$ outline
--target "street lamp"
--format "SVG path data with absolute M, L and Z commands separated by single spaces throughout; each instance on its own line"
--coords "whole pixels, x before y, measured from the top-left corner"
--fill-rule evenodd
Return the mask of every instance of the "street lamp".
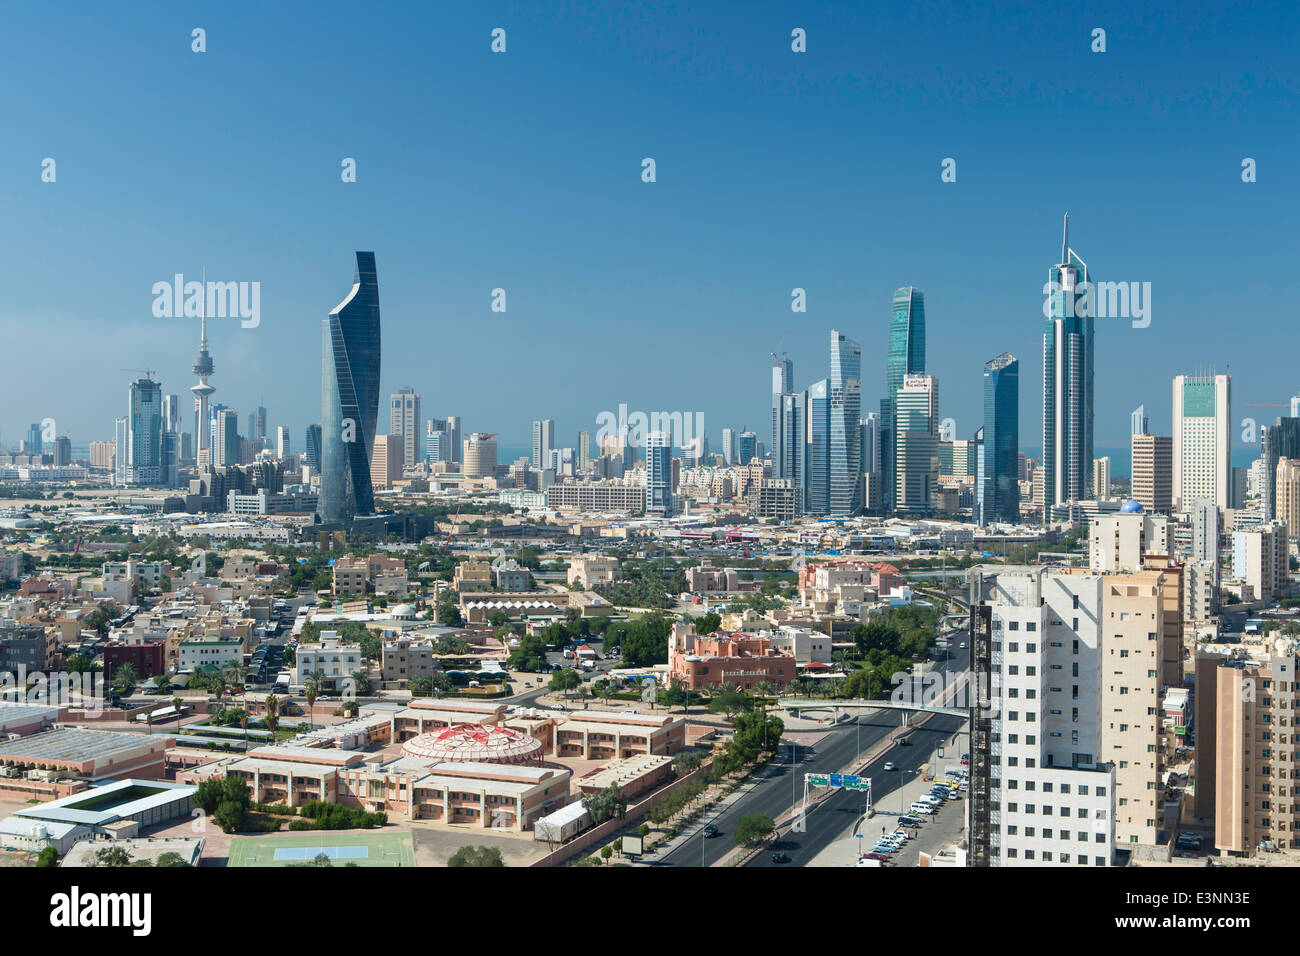
M 900 795 L 900 816 L 904 815 L 904 796 L 905 774 L 910 773 L 916 775 L 920 774 L 920 770 L 909 770 L 899 767 L 900 781 L 899 787 Z

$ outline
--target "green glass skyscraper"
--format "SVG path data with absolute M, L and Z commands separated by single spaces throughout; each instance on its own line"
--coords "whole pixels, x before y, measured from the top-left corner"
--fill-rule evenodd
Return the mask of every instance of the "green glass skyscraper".
M 925 373 L 925 312 L 923 291 L 913 287 L 899 287 L 894 294 L 891 315 L 886 368 L 886 395 L 881 402 L 880 439 L 881 455 L 881 484 L 886 514 L 896 507 L 895 421 L 896 417 L 896 398 L 906 375 Z

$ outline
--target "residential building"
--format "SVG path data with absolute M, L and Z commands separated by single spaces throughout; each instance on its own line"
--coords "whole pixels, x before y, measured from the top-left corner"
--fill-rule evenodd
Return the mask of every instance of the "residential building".
M 398 477 L 402 468 L 411 465 L 420 460 L 421 454 L 419 427 L 421 420 L 421 397 L 411 388 L 405 387 L 390 395 L 390 435 L 399 437 L 401 446 L 401 459 L 398 465 Z
M 1142 504 L 1144 511 L 1151 514 L 1169 514 L 1173 511 L 1172 480 L 1173 445 L 1171 436 L 1161 436 L 1143 433 L 1133 435 L 1131 439 L 1131 496 Z

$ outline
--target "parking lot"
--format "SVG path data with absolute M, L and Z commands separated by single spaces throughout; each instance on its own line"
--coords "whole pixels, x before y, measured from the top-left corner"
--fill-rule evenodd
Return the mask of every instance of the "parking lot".
M 934 815 L 922 816 L 922 823 L 917 827 L 907 829 L 911 836 L 899 851 L 890 855 L 885 867 L 916 867 L 921 852 L 934 853 L 963 838 L 966 824 L 966 793 L 945 802 Z M 821 852 L 812 862 L 812 866 L 855 866 L 862 853 L 870 852 L 877 839 L 898 829 L 897 821 L 900 815 L 892 798 L 889 811 L 877 804 L 875 815 L 868 820 L 858 820 L 856 825 Z M 929 791 L 933 781 L 912 780 L 906 786 L 903 798 L 907 806 Z

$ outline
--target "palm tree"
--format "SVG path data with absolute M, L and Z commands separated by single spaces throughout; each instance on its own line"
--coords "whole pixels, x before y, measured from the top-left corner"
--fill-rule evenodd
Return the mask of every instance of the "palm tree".
M 278 721 L 280 700 L 273 694 L 267 696 L 266 700 L 267 714 L 265 720 L 265 724 L 271 735 L 271 742 L 275 743 L 275 735 L 278 725 Z
M 179 732 L 181 713 L 181 707 L 183 703 L 182 699 L 177 696 L 172 698 L 171 704 L 175 712 L 178 733 Z
M 244 713 L 241 717 L 240 724 L 244 734 L 245 748 L 247 751 L 248 737 L 248 729 L 249 717 L 246 709 Z
M 312 729 L 314 729 L 314 704 L 317 699 L 325 677 L 324 671 L 318 669 L 308 674 L 305 683 L 305 694 L 309 707 L 310 721 Z
M 118 666 L 114 678 L 114 688 L 125 696 L 129 696 L 133 691 L 138 683 L 138 676 L 135 666 L 129 662 L 124 662 Z
M 223 675 L 228 683 L 241 689 L 241 698 L 246 708 L 246 694 L 243 690 L 245 679 L 245 669 L 242 663 L 238 661 L 230 661 L 224 669 Z

